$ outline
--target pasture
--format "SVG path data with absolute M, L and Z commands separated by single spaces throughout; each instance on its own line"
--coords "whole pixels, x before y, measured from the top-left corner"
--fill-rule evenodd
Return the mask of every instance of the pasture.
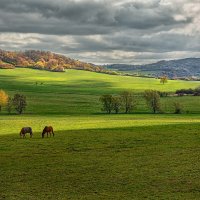
M 0 116 L 0 199 L 107 199 L 198 199 L 200 194 L 200 162 L 199 158 L 200 150 L 200 97 L 168 97 L 162 99 L 163 108 L 167 114 L 152 115 L 141 97 L 141 93 L 146 89 L 153 89 L 164 91 L 173 92 L 177 89 L 198 87 L 200 82 L 170 81 L 165 85 L 160 84 L 158 79 L 147 79 L 106 75 L 83 71 L 69 70 L 65 73 L 56 73 L 26 69 L 17 69 L 13 70 L 0 70 L 0 88 L 4 90 L 11 95 L 18 92 L 22 93 L 27 96 L 28 107 L 25 114 L 21 116 L 13 114 L 8 115 L 4 109 Z M 128 89 L 138 94 L 138 108 L 131 114 L 108 115 L 101 113 L 98 99 L 101 94 L 116 94 Z M 172 114 L 172 103 L 177 100 L 181 101 L 188 114 L 176 115 Z M 19 132 L 23 126 L 31 126 L 33 130 L 33 138 L 20 139 Z M 55 137 L 42 139 L 41 134 L 45 125 L 53 125 L 55 132 Z

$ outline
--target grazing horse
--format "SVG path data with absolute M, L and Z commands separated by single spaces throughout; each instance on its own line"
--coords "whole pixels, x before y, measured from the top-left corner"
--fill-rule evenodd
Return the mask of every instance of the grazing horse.
M 28 133 L 30 133 L 30 137 L 31 139 L 33 135 L 32 128 L 30 127 L 23 127 L 20 132 L 20 137 L 26 138 L 25 134 Z
M 52 133 L 54 138 L 54 136 L 53 127 L 51 126 L 45 126 L 45 128 L 44 128 L 42 133 L 42 137 L 43 139 L 46 132 L 47 134 L 47 138 L 48 136 L 48 134 L 50 134 L 50 138 Z

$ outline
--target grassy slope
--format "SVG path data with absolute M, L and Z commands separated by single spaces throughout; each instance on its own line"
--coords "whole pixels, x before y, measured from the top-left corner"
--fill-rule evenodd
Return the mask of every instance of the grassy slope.
M 123 90 L 130 90 L 136 93 L 140 93 L 147 89 L 154 89 L 171 92 L 181 88 L 193 88 L 199 86 L 199 82 L 174 81 L 170 81 L 165 85 L 160 84 L 158 79 L 153 79 L 135 78 L 129 77 L 113 76 L 89 72 L 83 71 L 69 70 L 65 73 L 56 73 L 32 70 L 28 69 L 18 69 L 14 70 L 0 70 L 0 88 L 1 88 L 7 91 L 11 94 L 18 92 L 22 92 L 27 96 L 29 104 L 27 112 L 29 113 L 42 115 L 50 113 L 57 114 L 85 114 L 98 113 L 100 110 L 100 105 L 98 101 L 100 94 L 112 93 L 115 94 L 120 92 Z M 179 101 L 182 101 L 185 106 L 185 110 L 188 110 L 192 112 L 200 112 L 199 97 L 186 97 L 182 98 L 178 98 Z M 172 104 L 177 98 L 169 98 L 163 99 L 164 110 L 169 111 Z M 143 99 L 139 98 L 137 112 L 149 112 Z M 34 84 L 38 81 L 38 85 Z M 39 85 L 42 81 L 43 85 Z M 193 103 L 191 107 L 191 99 Z
M 0 121 L 0 198 L 11 199 L 198 199 L 200 191 L 199 170 L 199 147 L 200 137 L 199 133 L 200 123 L 199 114 L 181 115 L 153 115 L 149 114 L 121 115 L 111 115 L 97 114 L 101 108 L 98 102 L 99 95 L 106 93 L 117 93 L 125 89 L 131 89 L 138 93 L 149 88 L 167 91 L 173 91 L 179 88 L 186 88 L 199 86 L 198 82 L 191 82 L 171 81 L 165 85 L 160 85 L 159 80 L 112 76 L 81 71 L 70 70 L 65 73 L 55 73 L 22 69 L 14 70 L 0 70 L 0 87 L 13 95 L 16 91 L 22 92 L 28 96 L 29 107 L 26 114 L 22 116 L 0 114 Z M 190 112 L 200 112 L 199 97 L 185 97 L 180 99 Z M 18 134 L 20 127 L 28 125 L 32 126 L 34 130 L 34 139 L 19 140 Z M 56 135 L 54 139 L 41 139 L 41 130 L 46 123 L 54 126 Z M 163 102 L 165 109 L 169 110 L 174 98 L 165 98 Z M 139 104 L 138 112 L 150 112 L 139 99 Z M 45 83 L 42 85 L 36 85 L 35 81 Z

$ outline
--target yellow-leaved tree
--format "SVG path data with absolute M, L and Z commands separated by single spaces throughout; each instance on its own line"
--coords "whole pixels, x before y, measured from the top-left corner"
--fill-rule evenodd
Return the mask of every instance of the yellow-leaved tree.
M 2 107 L 6 105 L 8 100 L 8 96 L 4 90 L 0 90 L 0 112 L 2 108 Z

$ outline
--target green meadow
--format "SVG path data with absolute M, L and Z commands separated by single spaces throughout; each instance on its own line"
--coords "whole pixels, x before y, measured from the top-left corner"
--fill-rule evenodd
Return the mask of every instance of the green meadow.
M 64 73 L 60 73 L 18 68 L 14 70 L 0 70 L 0 89 L 4 90 L 11 96 L 17 93 L 23 93 L 27 98 L 28 107 L 23 115 L 7 114 L 5 108 L 0 114 L 0 199 L 23 199 L 27 200 L 44 199 L 76 199 L 94 200 L 109 199 L 199 199 L 200 193 L 200 158 L 200 97 L 189 96 L 185 97 L 165 97 L 161 99 L 162 107 L 165 114 L 151 114 L 142 97 L 143 90 L 154 89 L 174 93 L 177 89 L 198 87 L 200 82 L 178 81 L 169 81 L 164 85 L 160 84 L 159 79 L 140 78 L 116 76 L 77 70 L 68 70 Z M 129 90 L 136 94 L 137 108 L 130 114 L 102 114 L 99 99 L 102 94 L 118 94 L 125 90 Z M 41 138 L 41 132 L 45 125 L 53 125 L 55 132 L 55 138 Z M 19 139 L 19 131 L 24 126 L 31 126 L 33 130 L 33 138 Z M 184 114 L 177 115 L 173 114 L 173 104 L 176 100 L 184 106 Z

